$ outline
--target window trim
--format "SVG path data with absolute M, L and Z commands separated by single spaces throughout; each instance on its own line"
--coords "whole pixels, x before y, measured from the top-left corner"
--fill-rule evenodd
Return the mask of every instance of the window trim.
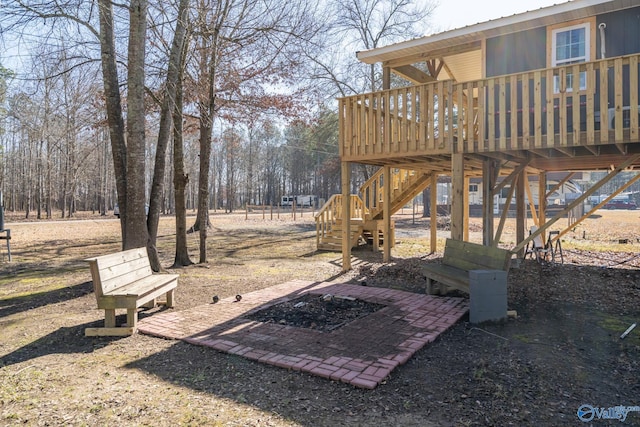
M 588 62 L 592 61 L 596 51 L 596 17 L 589 18 L 551 25 L 547 27 L 547 67 L 553 68 L 569 64 L 557 64 L 556 53 L 556 33 L 563 32 L 578 28 L 585 28 L 585 54 L 584 61 Z M 554 77 L 554 93 L 557 94 L 560 92 L 559 85 L 559 76 Z M 584 73 L 585 84 L 580 86 L 580 91 L 586 90 L 586 72 L 580 72 L 581 76 Z M 570 92 L 573 90 L 571 85 L 566 87 L 566 91 Z M 571 75 L 567 73 L 567 78 Z
M 558 60 L 556 56 L 557 50 L 557 41 L 556 34 L 569 31 L 576 29 L 585 29 L 585 49 L 584 62 L 590 61 L 591 55 L 591 50 L 590 41 L 591 37 L 590 32 L 590 25 L 587 23 L 580 24 L 566 27 L 562 27 L 555 29 L 551 31 L 551 63 L 552 67 L 561 66 L 566 64 L 564 62 L 571 63 L 575 58 L 573 58 L 566 60 L 562 63 L 558 65 Z
M 586 35 L 589 39 L 586 47 L 587 49 L 585 61 L 588 62 L 592 61 L 596 51 L 596 40 L 595 36 L 596 32 L 596 17 L 590 17 L 590 18 L 550 25 L 547 28 L 547 66 L 551 68 L 555 67 L 555 53 L 553 49 L 555 45 L 554 35 L 559 31 L 565 31 L 582 26 L 587 26 L 588 30 Z

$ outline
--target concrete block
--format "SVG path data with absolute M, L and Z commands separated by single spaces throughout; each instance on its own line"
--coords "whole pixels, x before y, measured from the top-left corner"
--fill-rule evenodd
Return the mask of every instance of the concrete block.
M 499 321 L 507 318 L 507 272 L 498 270 L 472 270 L 469 272 L 470 284 L 470 323 L 480 323 L 488 321 Z

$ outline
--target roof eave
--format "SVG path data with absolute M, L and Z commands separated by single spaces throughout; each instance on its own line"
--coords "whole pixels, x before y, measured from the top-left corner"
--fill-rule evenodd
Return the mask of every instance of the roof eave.
M 430 46 L 435 46 L 448 40 L 458 39 L 468 41 L 470 37 L 484 38 L 494 36 L 501 33 L 508 32 L 510 27 L 521 29 L 536 27 L 535 23 L 551 16 L 573 13 L 582 9 L 587 9 L 602 4 L 614 2 L 616 0 L 576 0 L 563 3 L 509 16 L 439 33 L 386 46 L 356 53 L 357 58 L 364 63 L 372 64 L 403 56 L 403 52 L 413 51 L 417 49 L 430 50 Z M 524 24 L 528 22 L 532 24 L 528 27 Z

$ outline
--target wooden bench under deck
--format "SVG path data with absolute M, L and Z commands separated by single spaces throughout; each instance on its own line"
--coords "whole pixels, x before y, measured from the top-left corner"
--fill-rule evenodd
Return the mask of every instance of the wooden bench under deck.
M 174 291 L 177 286 L 178 274 L 153 274 L 150 265 L 146 248 L 143 247 L 87 259 L 89 263 L 98 307 L 105 310 L 105 324 L 103 328 L 88 328 L 84 331 L 86 336 L 124 336 L 134 334 L 137 329 L 137 312 L 139 307 L 153 308 L 156 304 L 156 299 L 166 293 L 166 306 L 173 307 L 174 301 Z M 127 309 L 127 321 L 126 326 L 116 327 L 116 309 Z
M 508 271 L 513 253 L 508 250 L 462 241 L 447 239 L 443 258 L 440 264 L 427 264 L 421 269 L 427 278 L 427 293 L 431 295 L 434 291 L 434 282 L 438 282 L 442 294 L 446 289 L 446 285 L 469 293 L 469 270 L 497 270 Z

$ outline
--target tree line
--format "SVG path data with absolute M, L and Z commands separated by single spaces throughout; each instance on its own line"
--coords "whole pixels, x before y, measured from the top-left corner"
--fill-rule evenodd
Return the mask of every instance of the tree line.
M 380 88 L 381 70 L 356 63 L 354 52 L 422 34 L 434 5 L 427 3 L 418 6 L 407 0 L 329 0 L 318 4 L 301 0 L 177 0 L 166 2 L 143 0 L 116 3 L 106 0 L 31 1 L 5 0 L 0 18 L 0 35 L 11 56 L 0 57 L 0 111 L 0 185 L 6 209 L 22 211 L 37 218 L 69 217 L 79 210 L 91 210 L 106 214 L 118 203 L 120 211 L 123 249 L 146 246 L 155 269 L 160 269 L 154 245 L 160 213 L 175 213 L 177 234 L 175 265 L 192 263 L 186 251 L 186 209 L 196 210 L 198 219 L 190 227 L 200 234 L 200 262 L 206 262 L 206 243 L 210 209 L 237 210 L 245 204 L 275 204 L 286 194 L 312 194 L 323 200 L 340 191 L 340 165 L 338 153 L 338 119 L 333 98 Z M 355 181 L 365 179 L 370 172 L 365 167 L 354 172 Z

